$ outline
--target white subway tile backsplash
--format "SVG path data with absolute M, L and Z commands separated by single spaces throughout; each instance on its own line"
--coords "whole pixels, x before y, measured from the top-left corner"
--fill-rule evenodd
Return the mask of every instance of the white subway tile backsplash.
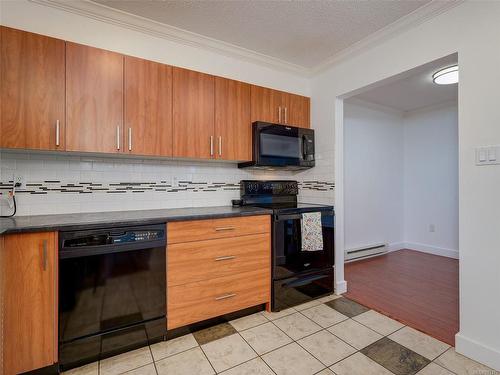
M 301 182 L 299 198 L 303 202 L 332 204 L 334 199 L 333 168 L 333 151 L 327 151 L 318 156 L 317 167 L 300 173 L 280 171 L 253 171 L 238 169 L 235 163 L 164 160 L 157 160 L 134 158 L 103 157 L 47 154 L 36 152 L 1 151 L 0 157 L 0 212 L 4 215 L 10 212 L 6 199 L 14 175 L 21 175 L 26 184 L 16 193 L 18 216 L 59 213 L 89 212 L 144 209 L 230 205 L 232 199 L 239 198 L 239 181 L 243 179 L 295 179 Z

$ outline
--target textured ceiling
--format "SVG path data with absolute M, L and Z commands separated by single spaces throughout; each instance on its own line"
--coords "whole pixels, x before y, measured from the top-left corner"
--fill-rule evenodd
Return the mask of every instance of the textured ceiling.
M 312 0 L 290 1 L 250 0 L 246 1 L 228 0 L 182 1 L 162 0 L 93 0 L 98 3 L 159 22 L 229 43 L 308 68 L 316 66 L 335 54 L 426 4 L 430 0 L 406 0 L 394 1 L 380 0 L 362 1 Z
M 353 97 L 361 100 L 392 108 L 401 111 L 410 111 L 434 105 L 453 100 L 457 100 L 458 96 L 458 84 L 446 85 L 438 85 L 432 82 L 432 74 L 444 67 L 457 63 L 458 59 L 457 54 L 451 55 L 418 67 L 404 73 L 399 77 L 389 79 L 389 83 L 382 82 L 375 87 Z

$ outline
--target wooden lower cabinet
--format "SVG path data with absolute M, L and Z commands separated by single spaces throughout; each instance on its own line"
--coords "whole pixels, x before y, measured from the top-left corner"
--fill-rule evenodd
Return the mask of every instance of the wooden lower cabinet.
M 167 288 L 167 328 L 172 329 L 218 316 L 260 304 L 269 302 L 270 276 L 268 269 L 258 269 L 258 270 L 202 281 Z
M 2 236 L 2 241 L 0 271 L 3 296 L 3 325 L 3 373 L 8 375 L 22 373 L 51 365 L 57 363 L 57 233 L 53 232 L 14 234 Z
M 271 224 L 269 215 L 205 220 L 195 220 L 167 224 L 167 329 L 176 328 L 261 304 L 269 305 L 271 294 Z
M 169 245 L 167 262 L 168 266 L 167 281 L 168 286 L 180 285 L 195 281 L 199 281 L 260 269 L 264 269 L 269 266 L 269 233 L 260 234 L 229 238 L 175 244 Z
M 260 216 L 254 216 L 231 218 L 186 221 L 169 223 L 167 240 L 168 244 L 198 241 L 212 239 L 232 237 L 261 233 L 266 233 L 270 232 L 270 215 L 262 215 Z

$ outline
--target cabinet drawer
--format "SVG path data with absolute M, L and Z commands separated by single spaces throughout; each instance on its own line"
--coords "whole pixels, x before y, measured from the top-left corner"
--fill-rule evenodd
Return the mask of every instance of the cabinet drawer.
M 167 291 L 167 325 L 168 329 L 176 328 L 256 305 L 270 302 L 270 270 L 257 270 L 224 277 L 181 285 L 169 287 Z
M 215 278 L 248 271 L 263 269 L 270 269 L 271 250 L 270 245 L 270 233 L 260 234 L 185 243 L 172 244 L 168 247 L 167 266 L 167 278 L 168 286 L 180 285 L 192 282 Z
M 167 240 L 168 244 L 203 240 L 220 238 L 233 237 L 252 234 L 265 233 L 270 233 L 270 215 L 255 216 L 216 219 L 184 221 L 168 223 L 167 228 L 168 233 Z

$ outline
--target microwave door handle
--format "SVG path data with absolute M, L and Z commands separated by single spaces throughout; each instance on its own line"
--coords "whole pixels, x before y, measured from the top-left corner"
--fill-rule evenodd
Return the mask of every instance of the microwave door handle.
M 302 160 L 306 160 L 307 154 L 306 155 L 307 149 L 307 140 L 306 136 L 302 136 Z

